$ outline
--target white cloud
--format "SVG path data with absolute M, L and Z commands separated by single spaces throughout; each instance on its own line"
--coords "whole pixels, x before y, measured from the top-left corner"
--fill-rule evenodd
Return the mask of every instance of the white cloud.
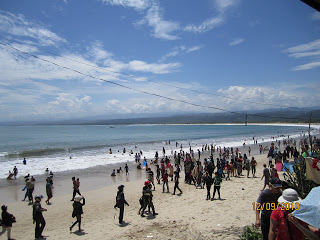
M 223 16 L 221 15 L 222 16 L 214 17 L 210 18 L 206 20 L 200 24 L 198 25 L 190 24 L 185 27 L 184 30 L 188 32 L 201 33 L 206 32 L 213 29 L 214 28 L 220 26 L 224 21 L 225 20 Z
M 300 65 L 292 68 L 293 71 L 307 70 L 320 67 L 320 39 L 318 39 L 311 42 L 304 44 L 299 45 L 286 49 L 284 52 L 289 54 L 290 57 L 298 58 L 302 58 L 303 57 L 308 59 L 309 63 L 303 64 Z
M 112 5 L 127 7 L 133 8 L 137 10 L 143 10 L 147 8 L 150 4 L 150 0 L 100 0 L 101 2 Z
M 294 47 L 288 48 L 286 51 L 286 52 L 293 53 L 309 51 L 314 50 L 319 50 L 320 48 L 320 39 L 317 39 L 317 40 L 304 44 L 298 45 Z
M 175 32 L 180 29 L 179 23 L 171 21 L 167 21 L 163 19 L 160 7 L 156 4 L 152 4 L 154 5 L 149 9 L 148 10 L 146 15 L 145 18 L 146 21 L 149 26 L 153 27 L 153 36 L 157 38 L 169 40 L 175 40 L 180 38 L 173 34 Z
M 121 101 L 114 99 L 107 101 L 107 104 L 115 105 L 119 103 Z
M 163 74 L 168 73 L 173 71 L 177 71 L 178 68 L 181 67 L 181 64 L 179 63 L 158 64 L 158 63 L 149 64 L 145 62 L 137 60 L 135 60 L 128 63 L 128 67 L 129 69 L 134 71 L 151 72 L 157 74 Z
M 235 46 L 240 44 L 244 42 L 245 40 L 242 38 L 237 38 L 235 39 L 228 44 L 231 46 Z
M 162 57 L 161 57 L 159 61 L 162 62 L 168 59 L 168 58 L 177 56 L 181 54 L 189 53 L 197 51 L 198 51 L 204 46 L 197 45 L 199 46 L 195 46 L 187 48 L 188 47 L 184 46 L 174 47 L 173 50 Z
M 316 101 L 316 94 L 311 94 L 300 90 L 304 86 L 295 86 L 291 86 L 284 91 L 282 91 L 283 87 L 280 86 L 276 89 L 272 87 L 241 86 L 231 86 L 225 89 L 221 89 L 217 92 L 223 94 L 226 98 L 222 97 L 218 97 L 217 103 L 225 108 L 239 110 L 264 109 L 279 108 L 279 103 L 281 103 L 281 106 L 294 107 L 305 107 L 305 102 L 309 102 Z M 313 102 L 313 106 L 317 106 L 317 102 Z
M 240 0 L 214 0 L 213 4 L 217 13 L 213 16 L 206 19 L 199 24 L 189 24 L 184 27 L 177 21 L 173 21 L 165 20 L 163 16 L 163 11 L 158 2 L 154 0 L 146 1 L 148 0 L 99 0 L 102 2 L 111 5 L 113 5 L 134 8 L 135 10 L 144 15 L 141 21 L 137 21 L 133 24 L 136 26 L 147 25 L 151 27 L 153 31 L 152 35 L 156 38 L 168 40 L 175 40 L 180 39 L 179 35 L 179 31 L 191 32 L 196 33 L 203 33 L 211 30 L 219 26 L 224 23 L 227 17 L 226 15 L 226 11 L 231 8 L 239 4 Z
M 239 4 L 240 0 L 214 0 L 214 3 L 217 8 L 220 12 L 223 12 L 232 7 L 237 6 L 235 5 Z
M 187 53 L 197 51 L 201 49 L 203 47 L 201 46 L 193 46 L 195 47 L 191 47 L 186 50 Z
M 320 49 L 319 51 L 311 52 L 302 52 L 290 54 L 289 56 L 292 57 L 298 58 L 305 57 L 320 56 Z
M 53 101 L 49 102 L 49 109 L 53 110 L 55 112 L 76 113 L 80 112 L 87 111 L 88 107 L 92 104 L 91 101 L 91 97 L 86 95 L 81 98 L 79 98 L 68 93 L 60 93 L 58 97 Z
M 320 61 L 316 61 L 318 62 L 313 62 L 297 66 L 292 69 L 293 71 L 306 70 L 320 67 Z
M 5 32 L 7 37 L 11 36 L 20 37 L 26 37 L 31 38 L 37 41 L 44 46 L 54 45 L 58 44 L 62 42 L 66 42 L 66 40 L 58 35 L 47 29 L 42 26 L 40 26 L 34 22 L 31 22 L 25 19 L 24 15 L 17 15 L 7 12 L 0 10 L 0 32 Z

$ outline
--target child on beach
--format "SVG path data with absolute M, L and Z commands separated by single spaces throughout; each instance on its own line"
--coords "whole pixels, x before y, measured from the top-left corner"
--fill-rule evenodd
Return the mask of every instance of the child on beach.
M 213 200 L 214 200 L 214 197 L 217 190 L 219 197 L 219 199 L 221 199 L 220 194 L 220 190 L 222 179 L 219 175 L 218 171 L 217 173 L 216 171 L 215 176 L 213 179 L 214 185 L 214 189 L 213 198 L 210 199 Z
M 113 171 L 111 175 L 112 177 L 116 176 L 115 169 L 113 169 Z

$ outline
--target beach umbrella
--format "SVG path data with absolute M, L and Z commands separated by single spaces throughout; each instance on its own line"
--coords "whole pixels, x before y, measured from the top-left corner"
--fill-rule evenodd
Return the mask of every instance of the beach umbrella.
M 296 209 L 293 213 L 295 217 L 318 229 L 320 229 L 320 187 L 314 187 L 310 192 L 305 199 L 301 200 L 299 206 L 299 210 L 296 206 L 297 211 Z

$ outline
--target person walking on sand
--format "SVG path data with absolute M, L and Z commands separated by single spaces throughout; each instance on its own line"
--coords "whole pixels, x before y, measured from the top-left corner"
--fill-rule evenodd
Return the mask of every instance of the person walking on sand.
M 180 192 L 181 195 L 183 193 L 181 189 L 179 187 L 179 179 L 178 172 L 176 171 L 173 173 L 175 174 L 174 181 L 175 185 L 174 186 L 174 190 L 173 194 L 174 196 L 177 188 Z
M 150 182 L 148 183 L 147 181 L 147 187 L 143 189 L 143 207 L 141 211 L 141 217 L 145 217 L 144 212 L 147 207 L 148 207 L 150 214 L 150 208 L 152 209 L 153 215 L 154 216 L 159 214 L 155 212 L 155 208 L 153 202 L 153 195 L 151 190 L 152 186 Z M 146 183 L 145 184 L 146 186 Z
M 253 177 L 255 177 L 256 171 L 257 162 L 253 156 L 250 163 Z
M 73 227 L 78 223 L 78 231 L 80 232 L 82 231 L 81 226 L 81 215 L 83 214 L 83 210 L 82 208 L 85 204 L 85 198 L 82 196 L 77 195 L 74 199 L 73 206 L 73 210 L 72 215 L 73 219 L 75 216 L 77 220 L 74 222 L 70 228 L 70 232 L 71 232 Z M 83 202 L 81 204 L 81 200 L 82 198 Z
M 264 177 L 265 178 L 264 185 L 263 189 L 260 191 L 263 191 L 267 185 L 269 185 L 270 178 L 270 174 L 269 170 L 266 165 L 267 164 L 263 164 L 264 169 L 263 172 L 263 176 L 261 177 L 261 181 Z
M 46 223 L 42 213 L 43 211 L 47 211 L 47 209 L 41 207 L 41 199 L 44 197 L 41 195 L 36 195 L 35 198 L 35 202 L 33 205 L 33 223 L 37 224 L 36 225 L 35 230 L 35 237 L 36 239 L 43 238 L 42 233 L 45 227 Z
M 123 222 L 124 206 L 125 203 L 128 207 L 129 205 L 125 199 L 123 189 L 124 189 L 124 185 L 120 185 L 118 188 L 118 190 L 116 198 L 116 206 L 115 204 L 114 208 L 118 207 L 120 209 L 119 220 L 119 224 L 122 224 Z
M 14 223 L 16 221 L 14 216 L 11 214 L 7 212 L 7 206 L 3 205 L 2 206 L 1 208 L 2 212 L 1 216 L 2 220 L 2 231 L 0 232 L 0 236 L 7 231 L 7 234 L 8 240 L 15 240 L 11 238 L 11 233 L 12 223 Z
M 273 202 L 273 204 L 277 205 L 278 199 L 281 195 L 281 194 L 280 190 L 282 186 L 282 183 L 279 179 L 275 178 L 271 180 L 269 184 L 269 188 L 262 191 L 258 197 L 255 211 L 256 213 L 256 217 L 255 226 L 258 228 L 260 225 L 263 236 L 263 240 L 268 240 L 268 236 L 270 227 L 270 217 L 273 209 L 265 207 L 268 202 L 271 206 Z M 260 217 L 260 209 L 261 211 L 261 220 Z
M 219 175 L 219 174 L 217 171 L 215 174 L 215 177 L 213 177 L 214 186 L 214 190 L 212 199 L 210 200 L 214 200 L 214 197 L 217 190 L 219 197 L 219 199 L 221 199 L 220 192 L 221 185 L 222 179 Z
M 71 200 L 72 201 L 74 201 L 74 199 L 77 193 L 81 196 L 81 194 L 79 190 L 79 186 L 77 181 L 76 181 L 75 177 L 72 177 L 73 187 L 73 196 Z

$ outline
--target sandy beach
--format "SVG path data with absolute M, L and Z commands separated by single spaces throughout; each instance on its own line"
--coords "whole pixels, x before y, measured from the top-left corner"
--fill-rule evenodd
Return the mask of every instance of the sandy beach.
M 251 145 L 252 152 L 250 157 L 254 156 L 258 162 L 256 178 L 243 176 L 239 178 L 231 177 L 231 181 L 223 181 L 221 188 L 221 200 L 206 201 L 206 189 L 196 189 L 194 185 L 184 184 L 184 173 L 181 173 L 180 184 L 183 194 L 179 195 L 172 195 L 174 182 L 169 182 L 170 193 L 162 193 L 162 185 L 156 184 L 153 200 L 156 212 L 160 214 L 155 217 L 149 215 L 145 218 L 140 217 L 137 213 L 140 207 L 139 200 L 141 196 L 143 184 L 146 179 L 145 170 L 141 170 L 141 178 L 135 181 L 136 177 L 126 177 L 124 173 L 120 173 L 121 177 L 116 178 L 113 185 L 104 187 L 99 187 L 94 190 L 87 190 L 95 185 L 101 186 L 108 176 L 100 176 L 90 177 L 80 176 L 81 184 L 80 189 L 82 194 L 86 199 L 82 221 L 83 232 L 74 232 L 70 233 L 69 228 L 74 220 L 71 216 L 72 212 L 72 187 L 71 176 L 67 179 L 57 179 L 54 183 L 54 196 L 51 201 L 53 205 L 47 205 L 44 198 L 41 205 L 49 211 L 43 213 L 46 221 L 46 226 L 43 234 L 48 239 L 237 239 L 241 233 L 244 226 L 253 224 L 255 220 L 255 214 L 252 203 L 255 202 L 263 186 L 262 174 L 263 164 L 267 162 L 267 152 L 259 154 L 257 145 Z M 17 221 L 12 227 L 12 237 L 16 239 L 34 239 L 34 226 L 32 222 L 32 208 L 26 201 L 11 201 L 1 203 L 8 205 L 8 211 L 16 216 Z M 118 220 L 119 211 L 113 208 L 118 185 L 125 184 L 125 197 L 130 206 L 125 207 L 124 224 L 119 225 Z M 45 183 L 37 182 L 36 193 L 42 193 L 45 197 Z M 23 199 L 24 193 L 20 189 L 20 193 L 16 192 L 17 199 Z M 248 146 L 239 148 L 242 154 L 247 153 Z M 19 186 L 6 188 L 7 191 L 16 191 Z M 131 174 L 140 170 L 130 169 Z M 278 175 L 283 179 L 282 171 Z M 156 166 L 152 166 L 154 173 Z M 214 191 L 212 186 L 211 195 Z M 268 146 L 270 143 L 263 144 Z M 246 171 L 242 173 L 246 175 Z

